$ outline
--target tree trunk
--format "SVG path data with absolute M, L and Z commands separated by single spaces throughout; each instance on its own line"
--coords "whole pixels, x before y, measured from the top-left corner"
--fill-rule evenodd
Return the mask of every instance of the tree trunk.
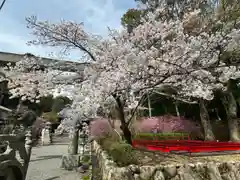
M 178 102 L 176 102 L 174 103 L 177 117 L 180 117 L 179 106 L 178 107 Z
M 200 110 L 200 114 L 201 122 L 203 127 L 205 140 L 215 140 L 215 138 L 214 133 L 213 133 L 211 124 L 209 116 L 205 103 L 205 101 L 201 99 L 199 103 Z
M 152 117 L 152 113 L 151 104 L 151 100 L 149 96 L 149 92 L 147 95 L 148 101 L 148 105 L 149 117 Z
M 79 138 L 79 132 L 81 128 L 79 124 L 78 125 L 78 121 L 77 120 L 74 124 L 72 131 L 73 132 L 70 132 L 71 141 L 69 147 L 69 154 L 74 155 L 78 154 Z
M 79 135 L 79 131 L 80 130 L 76 129 L 75 128 L 72 140 L 72 150 L 71 154 L 74 155 L 78 154 L 78 149 Z
M 119 137 L 120 140 L 122 140 L 121 134 L 116 130 L 115 125 L 115 120 L 114 119 L 110 120 L 112 119 L 108 119 L 109 124 L 113 131 L 116 132 L 116 133 Z
M 121 124 L 120 129 L 122 130 L 123 134 L 124 137 L 128 144 L 132 144 L 132 136 L 131 132 L 128 127 L 128 123 L 126 121 L 124 112 L 124 108 L 122 103 L 120 97 L 114 97 L 116 101 L 118 108 L 119 117 Z
M 226 95 L 221 99 L 225 109 L 227 117 L 228 123 L 229 133 L 230 141 L 240 141 L 239 134 L 239 127 L 237 115 L 237 103 L 234 97 L 232 92 L 230 91 L 228 91 Z

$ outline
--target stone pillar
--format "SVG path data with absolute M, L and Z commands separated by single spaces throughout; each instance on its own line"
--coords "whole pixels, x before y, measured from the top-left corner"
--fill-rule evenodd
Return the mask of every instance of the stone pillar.
M 71 141 L 68 148 L 68 154 L 62 156 L 61 168 L 63 168 L 67 170 L 72 170 L 78 167 L 79 167 L 80 163 L 80 154 L 78 154 L 78 150 L 79 142 L 78 144 L 79 138 L 79 131 L 81 127 L 81 124 L 76 124 L 71 133 L 70 132 L 70 137 Z
M 67 155 L 63 155 L 62 160 L 61 168 L 67 169 L 68 170 L 72 170 L 78 167 L 82 164 L 83 160 L 82 162 L 83 157 L 87 155 L 89 156 L 90 154 L 90 148 L 89 137 L 88 139 L 89 134 L 88 123 L 82 121 L 81 124 L 76 124 L 72 133 L 73 134 L 71 143 L 69 147 L 69 151 Z M 80 150 L 80 152 L 77 151 Z
M 73 131 L 74 135 L 73 133 L 72 144 L 72 150 L 71 154 L 74 155 L 78 154 L 79 139 L 79 131 L 81 127 L 81 125 L 77 124 L 74 128 L 74 133 Z

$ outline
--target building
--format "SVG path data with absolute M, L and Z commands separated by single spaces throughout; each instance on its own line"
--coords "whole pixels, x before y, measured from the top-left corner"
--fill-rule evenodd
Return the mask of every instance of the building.
M 84 70 L 84 67 L 89 64 L 87 63 L 82 63 L 70 61 L 60 60 L 55 59 L 47 58 L 42 57 L 41 60 L 44 64 L 42 65 L 47 65 L 51 63 L 57 64 L 55 65 L 56 69 L 64 71 L 74 72 L 78 70 Z M 14 64 L 15 63 L 21 60 L 24 56 L 28 55 L 29 56 L 35 56 L 29 53 L 23 54 L 17 54 L 13 53 L 3 52 L 0 51 L 0 65 L 2 66 L 7 64 L 10 63 Z

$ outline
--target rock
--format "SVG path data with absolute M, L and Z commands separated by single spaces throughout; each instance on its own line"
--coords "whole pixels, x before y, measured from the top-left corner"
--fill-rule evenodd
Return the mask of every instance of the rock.
M 227 163 L 227 166 L 229 170 L 229 177 L 233 178 L 232 179 L 232 180 L 236 180 L 240 179 L 240 172 L 237 166 L 233 163 L 231 164 Z
M 103 179 L 106 180 L 104 179 L 109 180 L 135 180 L 134 177 L 134 175 L 130 172 L 128 168 L 114 168 L 110 170 L 108 174 L 107 178 Z
M 130 165 L 129 168 L 130 171 L 134 174 L 140 174 L 140 170 L 138 166 L 134 165 Z
M 171 178 L 176 176 L 177 172 L 176 166 L 167 166 L 163 168 L 165 178 L 166 177 Z
M 68 155 L 63 155 L 62 158 L 61 164 L 61 168 L 68 170 L 72 170 L 78 167 L 79 167 L 80 163 L 80 155 L 72 155 L 66 154 Z
M 85 164 L 84 163 L 81 167 L 82 169 L 86 171 L 89 170 L 89 165 Z
M 140 168 L 140 178 L 145 179 L 150 179 L 153 175 L 156 169 L 156 167 L 154 166 L 143 166 L 141 167 Z
M 150 180 L 148 179 L 155 180 L 199 180 L 204 180 L 202 179 L 211 180 L 240 180 L 240 162 L 235 162 L 219 163 L 213 162 L 209 163 L 205 162 L 197 162 L 184 164 L 168 165 L 169 166 L 159 164 L 147 166 L 137 165 L 131 165 L 127 167 L 117 167 L 115 162 L 112 161 L 106 151 L 103 151 L 96 141 L 92 141 L 93 152 L 96 156 L 99 163 L 99 166 L 104 180 Z
M 207 170 L 209 177 L 210 180 L 222 180 L 222 178 L 218 169 L 217 165 L 215 163 L 211 162 L 210 161 L 207 165 Z
M 81 168 L 83 167 L 79 167 L 75 169 L 77 170 L 76 171 L 80 173 L 85 173 L 87 171 Z
M 158 169 L 154 175 L 153 179 L 156 180 L 165 180 L 165 178 L 163 172 L 159 170 Z
M 179 175 L 176 175 L 175 177 L 171 178 L 171 180 L 183 180 L 183 179 L 181 179 L 181 177 Z M 185 179 L 184 179 L 185 180 Z
M 141 180 L 140 176 L 138 175 L 140 174 L 134 174 L 134 180 Z
M 177 173 L 180 179 L 183 180 L 202 180 L 198 178 L 196 174 L 192 171 L 190 166 L 186 165 L 182 166 L 177 170 Z
M 223 180 L 236 180 L 240 179 L 240 176 L 236 173 L 238 173 L 237 167 L 233 164 L 227 163 L 223 163 L 225 164 L 220 165 L 219 170 Z

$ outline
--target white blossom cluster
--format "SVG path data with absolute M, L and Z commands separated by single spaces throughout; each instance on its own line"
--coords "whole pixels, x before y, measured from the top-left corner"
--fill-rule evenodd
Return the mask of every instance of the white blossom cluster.
M 24 56 L 20 61 L 16 62 L 15 67 L 10 64 L 6 67 L 1 69 L 2 73 L 4 73 L 6 77 L 1 80 L 8 80 L 8 86 L 12 95 L 12 98 L 17 97 L 21 97 L 22 100 L 29 100 L 33 102 L 38 102 L 40 97 L 49 95 L 54 93 L 59 87 L 64 86 L 68 84 L 73 82 L 77 77 L 76 73 L 68 73 L 57 70 L 53 70 L 50 66 L 44 69 L 41 69 L 42 64 L 41 59 L 31 56 L 32 57 Z

